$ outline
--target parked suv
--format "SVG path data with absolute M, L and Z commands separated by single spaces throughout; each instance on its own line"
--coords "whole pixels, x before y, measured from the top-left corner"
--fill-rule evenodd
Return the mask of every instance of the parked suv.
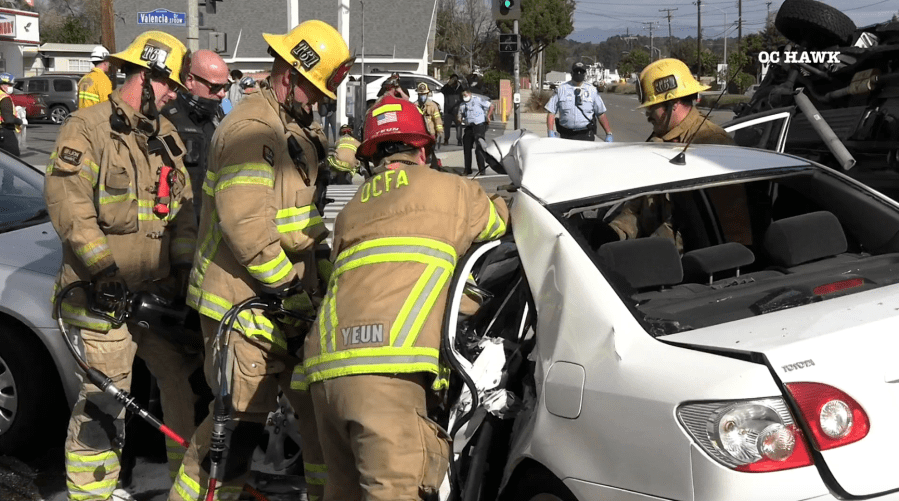
M 77 84 L 82 75 L 70 74 L 46 74 L 38 77 L 28 77 L 17 80 L 15 84 L 15 88 L 27 93 L 40 95 L 48 108 L 48 117 L 53 123 L 60 124 L 67 118 L 70 113 L 77 109 Z

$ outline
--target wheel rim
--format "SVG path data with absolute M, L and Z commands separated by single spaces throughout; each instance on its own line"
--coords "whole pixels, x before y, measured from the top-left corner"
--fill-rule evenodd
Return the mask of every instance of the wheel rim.
M 51 118 L 53 122 L 58 124 L 63 122 L 69 113 L 64 109 L 58 107 L 51 110 Z
M 0 357 L 0 434 L 6 433 L 12 425 L 16 416 L 18 404 L 18 394 L 15 379 L 10 368 L 2 357 Z

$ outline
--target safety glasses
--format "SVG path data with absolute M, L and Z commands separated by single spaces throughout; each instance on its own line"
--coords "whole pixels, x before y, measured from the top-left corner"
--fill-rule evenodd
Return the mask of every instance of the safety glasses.
M 191 73 L 190 76 L 194 79 L 202 83 L 208 87 L 210 94 L 217 94 L 223 91 L 227 91 L 232 83 L 228 82 L 220 84 L 215 84 L 195 74 Z

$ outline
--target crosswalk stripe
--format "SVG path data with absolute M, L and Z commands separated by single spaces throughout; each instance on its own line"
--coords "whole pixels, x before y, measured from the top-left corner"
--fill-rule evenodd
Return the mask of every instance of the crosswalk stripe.
M 327 197 L 334 200 L 326 205 L 324 211 L 323 220 L 327 228 L 333 233 L 334 225 L 337 215 L 353 197 L 359 188 L 359 185 L 329 185 L 327 191 Z M 329 236 L 327 242 L 330 246 L 331 240 L 331 236 Z

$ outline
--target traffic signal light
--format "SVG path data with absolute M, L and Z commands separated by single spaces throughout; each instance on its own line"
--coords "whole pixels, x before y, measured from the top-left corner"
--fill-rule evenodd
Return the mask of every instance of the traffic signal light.
M 520 0 L 492 0 L 493 6 L 493 15 L 496 20 L 515 20 L 520 19 L 521 11 Z
M 518 35 L 513 33 L 500 33 L 499 36 L 499 51 L 502 53 L 513 53 L 518 51 Z

